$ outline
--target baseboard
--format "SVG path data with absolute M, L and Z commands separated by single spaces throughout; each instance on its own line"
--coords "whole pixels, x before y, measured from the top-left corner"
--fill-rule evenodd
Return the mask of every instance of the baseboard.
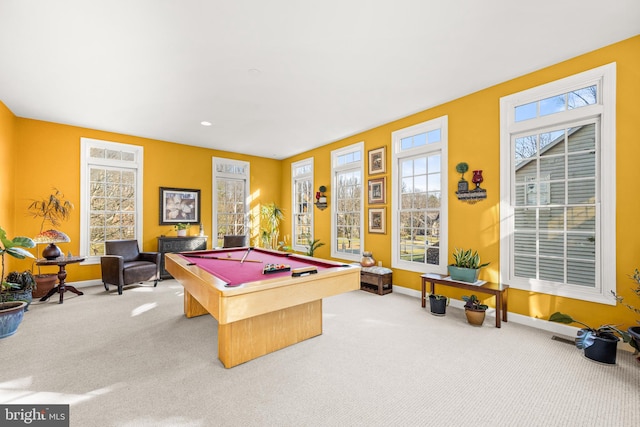
M 516 323 L 546 331 L 565 339 L 573 341 L 579 328 L 549 321 L 543 319 L 531 317 L 515 313 L 508 312 L 508 323 Z M 421 298 L 421 291 L 407 288 L 393 284 L 393 292 L 415 297 L 419 301 Z M 450 299 L 449 306 L 462 309 L 464 308 L 464 302 L 460 300 Z M 620 342 L 618 348 L 632 353 L 636 350 L 628 344 Z M 495 318 L 495 309 L 491 308 L 487 310 L 487 316 Z

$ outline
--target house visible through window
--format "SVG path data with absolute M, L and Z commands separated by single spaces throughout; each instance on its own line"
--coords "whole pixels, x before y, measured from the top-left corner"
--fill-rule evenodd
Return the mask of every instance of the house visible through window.
M 609 65 L 501 99 L 502 128 L 501 149 L 502 154 L 501 211 L 501 278 L 513 287 L 598 302 L 613 302 L 609 291 L 615 287 L 615 129 L 615 65 Z

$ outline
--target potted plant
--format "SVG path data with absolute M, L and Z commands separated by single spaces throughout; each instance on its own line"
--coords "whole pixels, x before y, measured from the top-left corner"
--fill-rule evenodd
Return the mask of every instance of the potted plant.
M 444 295 L 434 294 L 429 294 L 428 296 L 430 304 L 430 310 L 431 314 L 438 316 L 444 316 L 446 313 L 446 308 L 449 304 L 450 299 Z
M 69 218 L 74 206 L 70 201 L 66 200 L 64 194 L 58 189 L 54 187 L 52 193 L 45 197 L 39 200 L 33 200 L 27 209 L 30 215 L 41 220 L 39 234 L 46 233 L 45 226 L 48 222 L 54 228 L 60 226 L 63 221 L 67 221 Z M 37 286 L 32 290 L 33 297 L 38 298 L 45 296 L 54 286 L 57 280 L 57 273 L 41 274 L 39 266 L 38 273 L 34 275 Z
M 23 248 L 32 248 L 36 246 L 33 240 L 27 237 L 16 237 L 12 239 L 8 238 L 5 231 L 0 226 L 0 254 L 1 258 L 0 291 L 0 339 L 14 334 L 22 320 L 27 303 L 23 301 L 4 301 L 5 294 L 16 288 L 18 285 L 4 281 L 5 273 L 5 255 L 9 255 L 18 259 L 31 258 L 35 258 L 32 254 Z
M 621 330 L 615 325 L 608 324 L 595 328 L 574 319 L 570 315 L 559 312 L 555 312 L 550 316 L 549 321 L 567 324 L 576 323 L 584 326 L 578 332 L 575 341 L 577 349 L 584 349 L 584 353 L 587 358 L 604 363 L 611 364 L 615 364 L 616 360 L 617 344 L 621 337 L 624 342 L 629 342 L 631 338 L 627 332 Z
M 453 253 L 454 263 L 448 266 L 448 271 L 451 278 L 453 280 L 471 283 L 476 283 L 480 269 L 490 264 L 488 263 L 481 264 L 478 252 L 471 249 L 464 250 L 462 249 L 456 248 Z
M 314 256 L 314 251 L 320 247 L 325 245 L 325 243 L 320 242 L 320 239 L 316 239 L 309 243 L 308 247 L 307 245 L 307 250 L 306 255 L 310 256 Z
M 274 249 L 278 248 L 278 240 L 280 223 L 284 217 L 284 213 L 282 209 L 274 203 L 262 205 L 260 209 L 260 239 L 262 242 L 264 248 L 270 249 Z
M 178 236 L 186 236 L 187 232 L 187 230 L 190 226 L 190 224 L 186 223 L 178 223 L 174 225 L 174 229 L 176 230 Z
M 465 307 L 465 313 L 468 323 L 472 325 L 479 326 L 483 324 L 488 306 L 480 302 L 476 295 L 472 295 L 468 296 L 463 296 L 462 298 L 465 302 L 464 309 Z
M 630 335 L 631 339 L 629 343 L 636 351 L 636 353 L 640 351 L 640 326 L 630 326 L 627 331 Z M 631 290 L 640 298 L 640 271 L 636 268 L 633 275 L 629 276 L 632 280 L 636 282 L 636 288 Z M 618 302 L 637 314 L 640 314 L 640 308 L 636 307 L 624 302 L 624 298 L 619 296 L 615 294 L 615 292 L 611 291 L 614 296 Z M 636 359 L 640 362 L 640 356 Z M 640 324 L 640 320 L 636 321 Z

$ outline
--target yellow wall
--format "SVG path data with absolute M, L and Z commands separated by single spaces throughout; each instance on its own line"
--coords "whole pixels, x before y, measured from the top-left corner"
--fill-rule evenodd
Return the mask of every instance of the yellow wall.
M 52 187 L 60 189 L 75 206 L 69 221 L 58 227 L 70 236 L 72 242 L 59 245 L 64 252 L 79 253 L 80 228 L 79 214 L 80 196 L 80 138 L 84 137 L 142 146 L 144 150 L 143 201 L 144 207 L 143 230 L 143 250 L 156 250 L 158 235 L 175 235 L 174 227 L 159 224 L 159 187 L 201 189 L 201 218 L 206 234 L 210 236 L 208 246 L 212 245 L 212 157 L 217 156 L 247 161 L 251 164 L 251 188 L 257 196 L 252 202 L 252 207 L 258 207 L 260 203 L 281 202 L 279 191 L 281 184 L 279 179 L 281 167 L 279 161 L 124 135 L 28 119 L 17 118 L 13 152 L 9 158 L 25 160 L 28 170 L 18 175 L 14 181 L 15 197 L 9 199 L 14 202 L 13 215 L 16 219 L 13 234 L 35 236 L 39 231 L 40 221 L 27 215 L 27 208 L 33 199 L 39 199 L 50 194 Z M 69 276 L 75 281 L 101 278 L 99 265 L 86 266 L 75 264 L 68 266 Z M 15 269 L 28 269 L 31 265 L 26 261 L 16 261 Z M 193 226 L 190 233 L 198 233 L 198 226 Z
M 1 101 L 0 104 L 0 227 L 6 231 L 9 238 L 15 237 L 13 226 L 14 222 L 13 210 L 15 197 L 14 192 L 14 173 L 16 173 L 15 150 L 15 127 L 16 118 L 6 107 Z M 10 267 L 10 261 L 6 259 L 7 263 L 7 268 Z
M 638 177 L 637 163 L 640 156 L 640 121 L 637 117 L 640 107 L 640 36 L 635 37 L 469 95 L 286 160 L 283 165 L 283 172 L 291 168 L 289 163 L 310 157 L 315 159 L 315 186 L 330 184 L 330 151 L 364 140 L 366 151 L 383 146 L 387 146 L 387 170 L 390 171 L 391 147 L 391 132 L 445 115 L 449 117 L 449 248 L 460 247 L 478 248 L 484 261 L 491 261 L 491 265 L 482 271 L 480 278 L 497 282 L 499 269 L 499 190 L 500 171 L 499 154 L 499 101 L 501 97 L 613 62 L 617 62 L 617 248 L 617 292 L 626 297 L 628 302 L 638 306 L 640 302 L 630 290 L 635 284 L 627 277 L 640 263 L 638 255 L 640 247 L 640 234 L 635 227 L 637 214 L 640 210 L 640 198 L 635 196 Z M 617 307 L 522 291 L 513 289 L 509 296 L 509 311 L 546 320 L 551 312 L 561 310 L 595 325 L 606 323 L 634 324 L 636 319 L 631 311 L 621 306 Z M 454 194 L 457 188 L 455 165 L 462 161 L 468 162 L 471 170 L 482 169 L 484 178 L 483 186 L 487 191 L 487 200 L 472 205 L 458 201 Z M 365 235 L 365 249 L 372 251 L 376 259 L 389 266 L 391 261 L 391 233 L 385 235 L 369 234 Z M 330 240 L 330 210 L 320 211 L 315 209 L 315 237 L 328 244 Z M 420 288 L 420 274 L 394 268 L 394 284 L 417 290 Z M 319 256 L 329 257 L 329 249 L 327 245 L 318 251 Z M 391 218 L 390 201 L 387 197 L 387 225 Z M 391 188 L 390 175 L 387 171 L 387 190 L 390 195 Z M 451 290 L 446 294 L 458 298 L 462 293 Z M 289 181 L 285 177 L 283 191 L 291 192 L 286 187 Z M 290 210 L 290 198 L 285 200 L 285 208 Z M 291 225 L 289 221 L 284 227 L 290 231 Z
M 387 146 L 387 193 L 391 190 L 390 159 L 391 132 L 444 115 L 449 116 L 449 177 L 456 178 L 455 163 L 466 160 L 472 169 L 483 169 L 488 198 L 472 206 L 455 200 L 456 179 L 449 181 L 449 247 L 476 247 L 491 265 L 483 271 L 481 278 L 496 281 L 499 269 L 499 98 L 504 96 L 612 62 L 617 62 L 617 283 L 618 291 L 631 303 L 640 305 L 630 289 L 634 286 L 628 276 L 640 263 L 638 256 L 640 243 L 635 218 L 640 209 L 640 200 L 633 190 L 637 184 L 637 160 L 640 156 L 640 122 L 637 118 L 640 90 L 640 35 L 632 38 L 455 100 L 283 161 L 279 161 L 64 125 L 17 118 L 0 102 L 0 223 L 11 235 L 36 235 L 38 222 L 26 215 L 26 208 L 31 200 L 47 195 L 54 186 L 60 188 L 73 203 L 79 205 L 79 176 L 80 136 L 144 146 L 144 223 L 143 246 L 144 250 L 155 250 L 157 235 L 174 233 L 169 226 L 158 226 L 158 188 L 164 186 L 202 189 L 202 218 L 207 234 L 211 234 L 211 156 L 218 156 L 249 161 L 251 165 L 252 212 L 257 212 L 260 203 L 276 202 L 284 209 L 286 217 L 280 233 L 290 239 L 291 222 L 290 166 L 292 162 L 313 156 L 315 164 L 315 186 L 328 186 L 327 196 L 331 197 L 330 151 L 364 140 L 366 151 L 383 146 Z M 510 290 L 509 311 L 545 319 L 552 311 L 561 310 L 593 324 L 607 323 L 634 324 L 636 319 L 628 309 L 521 291 Z M 329 258 L 331 208 L 321 211 L 315 208 L 315 237 L 327 244 L 316 251 L 317 256 Z M 389 267 L 391 258 L 391 233 L 366 236 L 365 249 L 373 251 L 375 258 Z M 75 209 L 69 222 L 61 227 L 73 240 L 62 249 L 79 253 L 79 211 Z M 99 266 L 69 265 L 69 275 L 75 280 L 99 279 Z M 394 284 L 419 290 L 420 274 L 396 269 L 394 273 Z M 16 261 L 12 268 L 25 268 L 25 261 Z M 388 201 L 387 222 L 389 226 L 391 214 Z M 461 294 L 451 291 L 450 295 L 456 297 Z

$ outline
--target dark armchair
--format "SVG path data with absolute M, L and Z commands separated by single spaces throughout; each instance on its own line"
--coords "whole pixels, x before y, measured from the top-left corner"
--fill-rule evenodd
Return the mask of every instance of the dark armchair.
M 136 240 L 105 241 L 105 251 L 106 255 L 101 257 L 102 280 L 105 288 L 108 292 L 110 283 L 118 287 L 118 294 L 122 295 L 123 286 L 141 282 L 154 280 L 154 287 L 156 286 L 159 278 L 159 267 L 161 254 L 158 252 L 139 252 L 138 241 Z

